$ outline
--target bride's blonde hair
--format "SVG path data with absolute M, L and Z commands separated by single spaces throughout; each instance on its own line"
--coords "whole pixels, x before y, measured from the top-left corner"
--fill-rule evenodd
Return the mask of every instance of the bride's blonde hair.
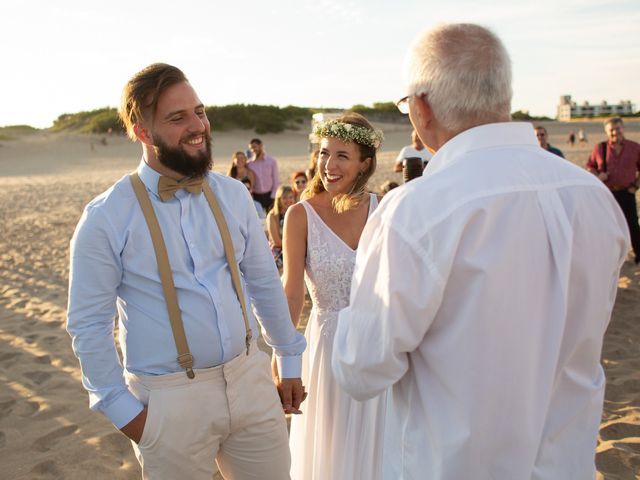
M 359 174 L 348 193 L 338 194 L 332 199 L 332 203 L 335 210 L 340 213 L 359 206 L 364 201 L 367 196 L 366 186 L 369 179 L 375 171 L 377 162 L 376 157 L 377 148 L 373 146 L 360 143 L 354 140 L 354 142 L 358 147 L 360 154 L 360 161 L 364 163 L 367 158 L 371 158 L 367 169 Z M 348 112 L 333 121 L 365 128 L 373 132 L 376 131 L 365 117 L 355 112 Z M 313 177 L 301 195 L 301 200 L 309 199 L 318 194 L 325 191 L 321 178 L 320 172 L 316 164 L 316 170 Z

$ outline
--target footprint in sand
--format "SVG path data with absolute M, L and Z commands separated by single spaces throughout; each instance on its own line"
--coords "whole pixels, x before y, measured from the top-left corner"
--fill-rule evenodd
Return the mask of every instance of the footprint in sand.
M 40 410 L 40 405 L 38 402 L 30 401 L 24 401 L 26 402 L 21 402 L 20 407 L 22 411 L 18 414 L 22 417 L 29 417 L 33 415 Z
M 600 429 L 600 436 L 604 441 L 613 440 L 620 440 L 631 437 L 640 437 L 640 425 L 636 425 L 620 421 L 609 425 Z
M 67 406 L 57 406 L 55 407 L 45 408 L 40 411 L 32 417 L 34 421 L 35 420 L 39 421 L 59 417 L 66 413 L 71 409 Z
M 60 338 L 55 336 L 47 336 L 42 339 L 42 340 L 45 344 L 50 345 L 52 345 L 56 343 L 60 340 Z
M 50 378 L 51 378 L 51 374 L 47 372 L 35 371 L 30 371 L 32 372 L 28 372 L 24 373 L 24 376 L 28 378 L 35 383 L 35 384 L 40 385 L 46 381 Z
M 8 352 L 6 353 L 0 354 L 0 364 L 4 367 L 8 367 L 14 364 L 15 362 L 22 353 L 20 352 Z
M 0 401 L 0 418 L 4 417 L 10 413 L 11 413 L 12 409 L 12 407 L 16 404 L 16 400 L 14 399 L 3 399 L 1 400 Z
M 62 478 L 61 473 L 54 460 L 47 460 L 37 464 L 32 468 L 31 473 L 48 478 Z
M 31 345 L 32 344 L 36 342 L 37 339 L 38 341 L 39 335 L 40 334 L 31 334 L 23 337 L 26 343 Z
M 99 439 L 99 451 L 105 453 L 121 458 L 130 453 L 131 449 L 131 443 L 122 433 L 114 432 L 104 436 Z
M 40 452 L 44 452 L 48 451 L 62 438 L 66 437 L 75 433 L 78 429 L 78 425 L 70 425 L 62 427 L 50 432 L 36 440 L 33 445 L 34 449 Z
M 35 362 L 41 364 L 51 364 L 51 356 L 49 355 L 41 355 L 43 356 L 38 356 L 35 358 Z

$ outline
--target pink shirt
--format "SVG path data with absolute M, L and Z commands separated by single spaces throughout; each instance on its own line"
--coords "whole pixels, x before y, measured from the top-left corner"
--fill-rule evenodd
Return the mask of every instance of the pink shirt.
M 606 145 L 607 150 L 606 157 L 606 171 L 608 178 L 604 183 L 611 189 L 621 189 L 630 187 L 636 180 L 637 176 L 637 172 L 640 172 L 640 144 L 626 139 L 622 141 L 622 149 L 618 155 L 609 141 Z M 600 142 L 594 148 L 587 162 L 586 169 L 592 172 L 601 172 L 605 171 L 602 157 L 602 148 Z
M 264 153 L 262 158 L 248 162 L 248 168 L 250 169 L 255 173 L 256 179 L 255 185 L 253 187 L 253 192 L 258 194 L 270 192 L 271 194 L 271 198 L 275 198 L 276 191 L 280 183 L 277 164 L 274 158 Z

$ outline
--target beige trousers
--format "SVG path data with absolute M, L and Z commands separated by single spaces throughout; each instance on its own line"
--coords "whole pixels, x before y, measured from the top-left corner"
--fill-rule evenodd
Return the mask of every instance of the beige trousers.
M 218 468 L 226 480 L 276 480 L 289 479 L 290 461 L 286 423 L 278 395 L 271 378 L 269 357 L 259 350 L 254 342 L 249 356 L 242 354 L 225 364 L 214 368 L 195 370 L 195 378 L 190 381 L 184 373 L 155 376 L 137 376 L 127 372 L 127 382 L 132 393 L 148 407 L 146 424 L 139 444 L 132 443 L 145 479 L 168 479 L 211 480 Z

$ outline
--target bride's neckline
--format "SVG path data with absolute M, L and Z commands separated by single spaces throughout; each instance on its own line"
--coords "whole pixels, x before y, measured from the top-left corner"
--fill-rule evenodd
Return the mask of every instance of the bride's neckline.
M 353 252 L 357 252 L 357 245 L 355 249 L 352 247 L 330 227 L 324 220 L 313 205 L 309 201 L 305 201 L 311 209 L 313 213 L 327 230 L 347 248 Z M 373 202 L 373 198 L 374 194 L 369 194 L 369 201 L 367 207 L 367 214 L 366 218 L 368 219 L 371 213 L 372 206 Z

